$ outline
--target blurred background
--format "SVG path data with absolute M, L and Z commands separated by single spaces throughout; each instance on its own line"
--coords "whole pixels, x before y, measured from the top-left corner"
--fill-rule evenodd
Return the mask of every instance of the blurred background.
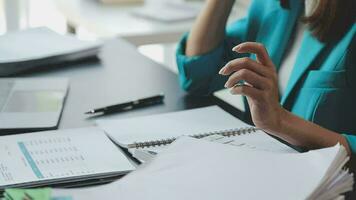
M 204 0 L 0 0 L 0 35 L 13 31 L 21 30 L 34 27 L 40 27 L 44 26 L 60 34 L 65 34 L 72 33 L 78 38 L 84 40 L 95 40 L 116 37 L 121 37 L 136 45 L 140 52 L 146 56 L 158 62 L 163 64 L 171 70 L 176 72 L 175 58 L 174 54 L 176 45 L 183 33 L 189 31 L 197 15 L 204 4 Z M 237 0 L 229 20 L 231 22 L 244 16 L 251 0 Z

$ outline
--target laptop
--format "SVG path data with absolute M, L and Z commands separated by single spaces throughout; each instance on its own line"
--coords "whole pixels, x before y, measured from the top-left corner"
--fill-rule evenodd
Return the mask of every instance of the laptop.
M 61 78 L 0 78 L 0 135 L 2 134 L 15 133 L 27 131 L 33 131 L 55 129 L 58 127 L 59 120 L 62 112 L 65 99 L 67 95 L 68 87 L 68 80 Z

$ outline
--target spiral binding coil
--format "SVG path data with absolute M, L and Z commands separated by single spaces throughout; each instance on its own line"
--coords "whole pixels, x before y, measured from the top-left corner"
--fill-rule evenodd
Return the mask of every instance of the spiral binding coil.
M 247 127 L 245 128 L 231 129 L 219 131 L 215 131 L 207 133 L 198 134 L 192 135 L 187 135 L 198 139 L 209 136 L 214 135 L 220 135 L 228 137 L 239 135 L 247 134 L 252 133 L 257 131 L 258 129 L 254 127 Z M 177 139 L 178 138 L 173 137 L 171 138 L 170 138 L 159 140 L 155 140 L 143 142 L 137 142 L 128 145 L 128 148 L 134 148 L 138 149 L 141 148 L 158 146 L 167 145 L 171 143 Z

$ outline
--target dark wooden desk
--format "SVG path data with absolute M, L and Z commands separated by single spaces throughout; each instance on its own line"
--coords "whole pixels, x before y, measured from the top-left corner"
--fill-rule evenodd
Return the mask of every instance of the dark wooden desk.
M 105 49 L 102 55 L 102 62 L 98 62 L 83 64 L 37 72 L 25 75 L 25 77 L 68 77 L 70 80 L 70 88 L 60 123 L 59 128 L 74 128 L 94 125 L 94 118 L 89 118 L 83 113 L 92 108 L 113 104 L 124 101 L 165 92 L 165 97 L 164 104 L 151 107 L 113 115 L 100 117 L 101 118 L 121 118 L 159 113 L 217 104 L 236 116 L 242 117 L 240 112 L 227 105 L 220 102 L 211 97 L 197 97 L 189 96 L 179 88 L 177 75 L 147 58 L 139 54 L 133 46 L 121 40 L 117 40 Z M 356 191 L 347 195 L 347 199 L 356 199 Z M 350 168 L 355 172 L 356 167 L 355 158 Z
M 149 59 L 136 52 L 136 48 L 124 41 L 118 40 L 111 45 L 104 49 L 101 55 L 102 61 L 74 65 L 22 75 L 26 77 L 68 77 L 70 82 L 70 87 L 59 126 L 60 129 L 65 128 L 73 128 L 94 125 L 94 118 L 89 118 L 83 113 L 90 109 L 144 97 L 157 94 L 163 92 L 165 96 L 164 104 L 112 115 L 99 117 L 100 119 L 109 118 L 118 118 L 135 116 L 179 110 L 213 104 L 210 98 L 206 98 L 187 97 L 184 91 L 180 89 L 177 75 Z

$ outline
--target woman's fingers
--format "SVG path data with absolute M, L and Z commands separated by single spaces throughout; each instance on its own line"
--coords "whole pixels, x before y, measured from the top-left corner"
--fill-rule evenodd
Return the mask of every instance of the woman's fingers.
M 242 43 L 233 48 L 233 51 L 235 51 L 239 53 L 251 53 L 256 54 L 257 60 L 259 62 L 264 65 L 271 67 L 273 67 L 274 66 L 272 61 L 269 56 L 267 51 L 263 44 L 258 43 L 254 42 L 246 42 Z
M 257 62 L 249 58 L 241 58 L 231 61 L 224 66 L 219 72 L 220 74 L 225 75 L 231 75 L 224 86 L 231 89 L 231 93 L 236 94 L 241 94 L 249 97 L 258 101 L 270 101 L 263 98 L 269 95 L 278 96 L 277 76 L 274 65 L 268 54 L 266 48 L 261 44 L 253 42 L 245 42 L 235 47 L 233 50 L 242 53 L 251 53 L 256 54 Z M 246 85 L 239 85 L 240 82 L 244 82 L 249 83 Z
M 233 87 L 230 91 L 231 94 L 238 94 L 246 96 L 250 98 L 259 101 L 257 100 L 261 99 L 261 98 L 263 91 L 261 91 L 255 88 L 247 86 L 236 86 L 238 87 Z
M 254 87 L 260 89 L 264 89 L 268 88 L 268 79 L 259 75 L 256 73 L 247 69 L 242 69 L 238 71 L 231 75 L 225 85 L 225 87 L 230 88 L 235 86 L 235 85 L 241 81 L 245 81 L 250 84 Z
M 269 70 L 261 64 L 249 58 L 245 57 L 243 58 L 241 58 L 235 59 L 227 63 L 219 72 L 219 74 L 224 75 L 229 75 L 234 72 L 244 69 L 247 69 L 259 74 L 260 75 L 266 77 L 270 76 L 269 75 Z
M 226 83 L 226 87 L 231 88 L 230 91 L 233 94 L 238 94 L 246 96 L 249 104 L 253 122 L 257 127 L 268 130 L 276 130 L 280 125 L 281 116 L 279 111 L 283 109 L 279 103 L 278 84 L 278 76 L 272 60 L 270 59 L 266 49 L 262 44 L 251 42 L 246 42 L 237 46 L 232 50 L 242 53 L 251 53 L 256 54 L 257 61 L 245 58 L 235 60 L 230 62 L 219 72 L 223 75 L 231 75 Z M 239 84 L 240 83 L 247 83 L 247 85 Z

